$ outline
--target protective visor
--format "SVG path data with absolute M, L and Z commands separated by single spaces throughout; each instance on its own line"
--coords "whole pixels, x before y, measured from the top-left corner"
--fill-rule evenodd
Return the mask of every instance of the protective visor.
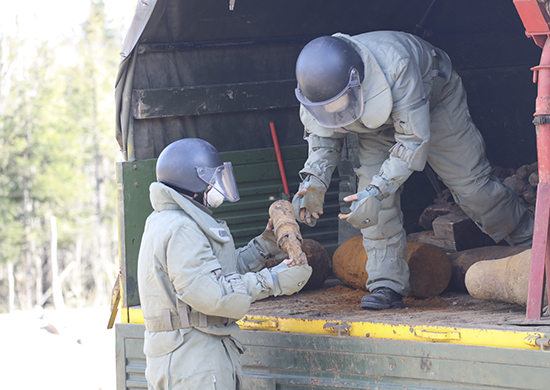
M 320 102 L 311 102 L 303 95 L 299 85 L 295 90 L 296 97 L 313 116 L 321 126 L 332 128 L 343 127 L 352 123 L 362 117 L 364 107 L 362 91 L 359 74 L 356 69 L 351 69 L 349 82 L 346 87 L 338 94 L 334 97 L 328 100 Z
M 229 162 L 224 162 L 224 164 L 216 168 L 202 167 L 196 167 L 199 178 L 222 194 L 228 201 L 235 202 L 240 199 L 231 163 Z

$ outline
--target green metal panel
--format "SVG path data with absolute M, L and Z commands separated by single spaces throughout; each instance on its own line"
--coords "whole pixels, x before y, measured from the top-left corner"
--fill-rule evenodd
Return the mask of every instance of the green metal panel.
M 268 375 L 276 378 L 277 389 L 297 389 L 307 385 L 311 388 L 378 389 L 521 389 L 548 389 L 548 370 L 550 366 L 550 354 L 540 351 L 518 350 L 499 348 L 388 340 L 382 339 L 361 339 L 345 337 L 283 333 L 274 334 L 258 331 L 243 331 L 237 336 L 247 348 L 244 357 L 244 370 L 248 373 Z
M 241 199 L 238 203 L 224 202 L 219 208 L 214 210 L 214 217 L 225 220 L 230 228 L 237 247 L 245 245 L 251 239 L 263 231 L 269 217 L 268 208 L 276 200 L 286 198 L 283 187 L 274 149 L 257 149 L 222 153 L 224 161 L 232 161 Z M 338 225 L 337 215 L 339 211 L 338 192 L 338 186 L 339 176 L 335 174 L 325 198 L 325 213 L 315 228 L 300 224 L 302 236 L 319 241 L 331 255 L 337 247 Z M 307 158 L 307 145 L 286 147 L 282 148 L 281 152 L 289 187 L 291 194 L 297 191 L 300 180 L 298 173 Z
M 446 390 L 450 389 L 479 390 L 542 390 L 548 388 L 548 374 L 550 367 L 550 353 L 534 350 L 517 350 L 513 349 L 378 339 L 254 331 L 242 331 L 236 336 L 247 348 L 242 358 L 245 377 L 243 381 L 243 390 L 296 390 L 305 388 L 314 389 L 373 389 Z M 144 387 L 145 358 L 142 351 L 143 325 L 129 324 L 116 324 L 117 346 L 117 390 Z
M 241 200 L 235 203 L 225 202 L 219 208 L 214 210 L 214 218 L 225 220 L 230 228 L 237 248 L 247 244 L 252 238 L 260 234 L 265 228 L 269 217 L 268 208 L 276 200 L 285 198 L 281 177 L 274 149 L 256 149 L 221 153 L 223 160 L 232 162 L 240 194 Z M 119 162 L 117 166 L 119 192 L 120 254 L 123 279 L 123 298 L 122 307 L 139 306 L 139 299 L 137 281 L 137 261 L 145 220 L 152 211 L 149 198 L 149 184 L 156 180 L 155 168 L 156 159 L 128 162 Z M 338 175 L 334 174 L 330 189 L 325 196 L 325 213 L 315 228 L 300 225 L 303 237 L 316 240 L 322 244 L 331 256 L 338 245 L 338 220 L 337 215 L 339 211 L 338 192 Z M 290 190 L 296 193 L 300 180 L 298 173 L 307 158 L 307 145 L 282 148 L 282 156 Z
M 127 307 L 139 304 L 137 281 L 137 261 L 145 220 L 152 210 L 150 203 L 148 190 L 150 183 L 156 180 L 155 168 L 156 160 L 147 160 L 138 162 L 117 162 L 117 185 L 119 233 L 119 251 L 123 294 L 122 307 Z
M 145 373 L 146 363 L 145 356 L 143 352 L 143 338 L 144 326 L 140 325 L 126 324 L 115 324 L 116 348 L 116 375 L 117 379 L 116 390 L 147 389 L 147 383 L 145 379 Z

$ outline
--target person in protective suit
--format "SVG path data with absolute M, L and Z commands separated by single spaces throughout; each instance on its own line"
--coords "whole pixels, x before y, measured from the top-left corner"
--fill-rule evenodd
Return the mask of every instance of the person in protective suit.
M 303 180 L 292 202 L 299 221 L 312 226 L 323 212 L 324 195 L 340 158 L 343 140 L 347 133 L 357 134 L 360 166 L 357 170 L 360 192 L 346 197 L 344 201 L 351 202 L 351 213 L 338 215 L 362 231 L 363 245 L 368 255 L 366 288 L 371 292 L 361 300 L 361 307 L 365 309 L 401 308 L 409 287 L 409 271 L 404 255 L 406 239 L 400 206 L 401 188 L 413 171 L 422 171 L 427 162 L 451 191 L 455 201 L 478 226 L 498 243 L 504 239 L 511 245 L 531 245 L 535 215 L 524 207 L 518 197 L 491 174 L 492 169 L 486 157 L 484 140 L 469 114 L 465 89 L 447 54 L 429 43 L 411 34 L 391 31 L 377 31 L 354 36 L 339 33 L 314 39 L 301 50 L 296 63 L 296 97 L 301 103 L 300 114 L 309 148 L 309 156 L 300 174 Z
M 269 296 L 290 295 L 300 290 L 310 277 L 312 270 L 309 266 L 289 266 L 290 260 L 286 259 L 271 269 L 263 268 L 265 263 L 272 258 L 285 259 L 277 245 L 270 220 L 265 231 L 242 248 L 236 250 L 231 234 L 225 222 L 214 219 L 208 207 L 218 207 L 224 199 L 234 202 L 240 200 L 230 161 L 225 163 L 215 148 L 205 140 L 188 138 L 173 142 L 164 149 L 158 158 L 156 168 L 157 181 L 150 185 L 150 199 L 154 210 L 147 219 L 139 252 L 138 267 L 138 282 L 140 301 L 145 323 L 144 350 L 146 357 L 146 378 L 150 389 L 158 390 L 173 389 L 239 389 L 242 377 L 240 356 L 244 348 L 232 335 L 240 329 L 236 321 L 246 314 L 252 302 Z

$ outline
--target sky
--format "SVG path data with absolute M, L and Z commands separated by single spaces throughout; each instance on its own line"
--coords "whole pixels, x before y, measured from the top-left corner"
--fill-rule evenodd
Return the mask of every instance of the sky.
M 78 29 L 80 24 L 84 22 L 88 14 L 91 0 L 56 0 L 52 1 L 36 0 L 2 0 L 2 10 L 0 14 L 0 35 L 13 35 L 19 28 L 19 36 L 27 40 L 55 40 L 72 36 Z M 130 24 L 138 0 L 104 0 L 106 12 L 122 29 L 121 35 L 124 36 L 126 31 Z
M 89 13 L 91 0 L 56 0 L 52 1 L 36 0 L 0 0 L 2 7 L 0 13 L 0 41 L 7 36 L 16 36 L 23 45 L 18 48 L 18 56 L 17 63 L 21 65 L 32 61 L 36 49 L 42 42 L 47 41 L 50 47 L 54 48 L 56 61 L 66 64 L 76 61 L 77 57 L 71 42 L 76 42 L 71 38 L 79 36 L 82 24 L 86 19 Z M 120 48 L 133 17 L 136 5 L 140 0 L 103 0 L 111 29 L 117 29 L 120 37 Z M 23 68 L 15 66 L 19 69 Z

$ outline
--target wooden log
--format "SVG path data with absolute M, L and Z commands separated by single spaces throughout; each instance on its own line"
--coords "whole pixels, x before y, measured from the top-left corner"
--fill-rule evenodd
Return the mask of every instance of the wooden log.
M 513 190 L 516 195 L 520 196 L 523 192 L 523 190 L 526 184 L 526 182 L 516 175 L 512 175 L 504 179 L 503 184 Z
M 516 170 L 515 175 L 518 178 L 524 182 L 527 181 L 527 180 L 529 176 L 533 171 L 531 167 L 531 165 L 523 165 Z
M 449 254 L 448 256 L 452 266 L 452 271 L 451 278 L 448 289 L 454 291 L 467 291 L 465 283 L 465 277 L 466 273 L 471 266 L 479 261 L 500 259 L 514 255 L 529 249 L 531 247 L 515 246 L 495 246 L 497 245 L 475 248 Z
M 444 250 L 448 252 L 455 252 L 472 248 L 494 244 L 494 240 L 480 230 L 480 228 L 463 212 L 444 215 L 434 220 L 433 225 L 434 233 L 435 237 L 446 243 Z
M 468 291 L 473 297 L 484 300 L 514 303 L 525 307 L 527 303 L 530 273 L 531 257 L 532 252 L 530 248 L 529 249 L 517 254 L 497 260 L 488 260 L 480 261 L 472 265 L 465 274 L 465 283 Z M 544 305 L 547 305 L 547 295 L 545 291 L 544 296 Z
M 428 231 L 412 233 L 407 236 L 407 241 L 421 242 L 431 244 L 436 246 L 448 253 L 452 253 L 478 247 L 493 245 L 494 241 L 491 237 L 481 231 L 479 227 L 461 210 L 458 212 L 454 212 L 442 215 L 434 219 L 432 223 L 433 231 Z
M 457 213 L 461 212 L 460 206 L 459 206 L 454 203 L 444 202 L 445 203 L 439 202 L 441 203 L 435 203 L 425 208 L 423 212 L 419 218 L 419 225 L 428 231 L 433 229 L 432 223 L 433 223 L 435 219 L 444 215 L 453 213 Z
M 451 264 L 446 253 L 441 249 L 431 244 L 408 241 L 404 256 L 410 268 L 410 285 L 409 296 L 413 297 L 422 298 L 439 295 L 448 285 L 451 275 Z M 337 278 L 351 287 L 359 289 L 367 290 L 365 285 L 368 275 L 365 269 L 368 257 L 362 243 L 362 236 L 356 236 L 347 241 L 338 248 L 333 255 L 332 266 L 333 272 Z
M 532 172 L 528 179 L 529 184 L 530 184 L 535 187 L 538 185 L 539 181 L 539 176 L 538 171 Z

